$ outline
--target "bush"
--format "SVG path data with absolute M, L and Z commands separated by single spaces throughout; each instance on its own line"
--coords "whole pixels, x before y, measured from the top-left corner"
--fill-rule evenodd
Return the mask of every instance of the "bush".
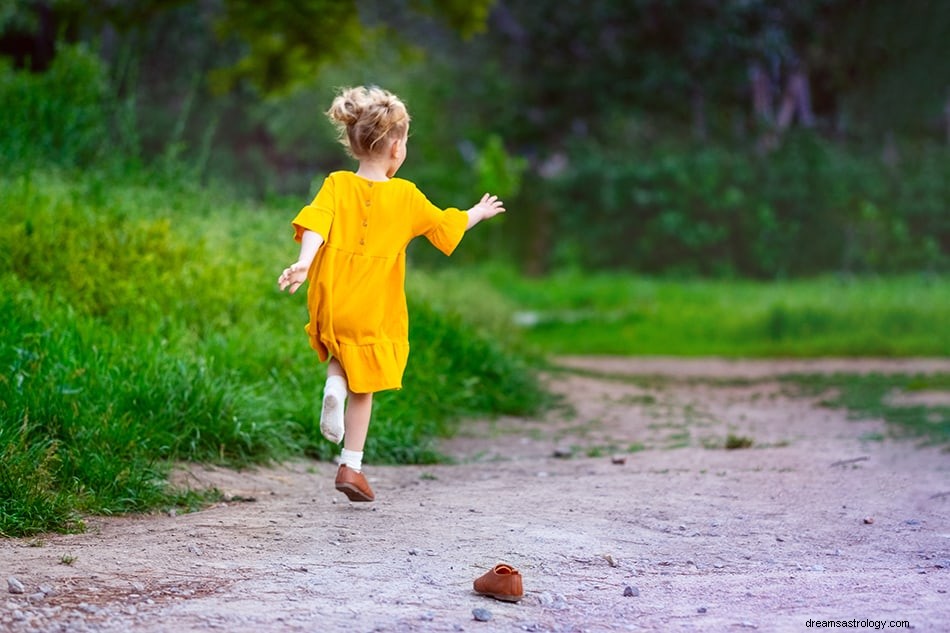
M 810 275 L 828 271 L 871 272 L 946 271 L 950 246 L 950 185 L 944 175 L 950 156 L 947 148 L 923 147 L 898 167 L 887 167 L 876 158 L 806 134 L 791 135 L 780 149 L 766 158 L 748 150 L 713 145 L 691 148 L 683 146 L 625 147 L 622 153 L 591 142 L 574 147 L 570 169 L 552 183 L 536 183 L 527 188 L 535 199 L 546 190 L 541 199 L 553 209 L 554 234 L 564 237 L 548 263 L 555 267 L 612 268 L 642 272 L 771 278 Z
M 108 103 L 108 86 L 104 67 L 97 57 L 83 46 L 63 46 L 48 71 L 41 74 L 15 71 L 7 60 L 0 59 L 0 107 L 5 119 L 3 133 L 0 137 L 0 163 L 7 172 L 25 170 L 41 165 L 76 167 L 86 165 L 99 159 L 109 147 Z

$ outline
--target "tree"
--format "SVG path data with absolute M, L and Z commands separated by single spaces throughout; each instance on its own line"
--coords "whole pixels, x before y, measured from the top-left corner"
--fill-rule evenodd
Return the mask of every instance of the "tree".
M 0 35 L 9 40 L 9 45 L 0 48 L 0 54 L 30 57 L 29 48 L 42 43 L 44 52 L 31 55 L 45 67 L 54 55 L 52 44 L 55 37 L 68 33 L 74 38 L 84 31 L 86 36 L 95 37 L 104 26 L 123 33 L 147 31 L 159 15 L 184 7 L 193 14 L 211 17 L 207 21 L 220 42 L 234 45 L 235 57 L 214 72 L 214 85 L 221 92 L 229 91 L 245 79 L 264 93 L 285 92 L 311 80 L 324 65 L 361 49 L 364 41 L 373 35 L 373 29 L 386 29 L 386 21 L 368 28 L 361 18 L 360 9 L 371 5 L 376 15 L 399 17 L 408 14 L 435 16 L 466 37 L 483 29 L 493 0 L 453 0 L 445 2 L 430 0 L 396 0 L 362 3 L 352 0 L 302 0 L 266 3 L 253 0 L 16 0 L 0 9 Z M 19 43 L 14 51 L 14 37 Z

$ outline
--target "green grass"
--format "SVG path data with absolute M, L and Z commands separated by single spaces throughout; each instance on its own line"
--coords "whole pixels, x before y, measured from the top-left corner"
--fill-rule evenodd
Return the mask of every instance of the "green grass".
M 834 277 L 766 282 L 739 280 L 664 280 L 617 274 L 582 275 L 564 272 L 540 279 L 525 279 L 502 267 L 485 270 L 495 289 L 518 310 L 526 341 L 544 352 L 556 354 L 591 354 L 756 357 L 885 356 L 950 356 L 950 277 L 924 275 L 881 278 Z
M 864 419 L 873 418 L 885 419 L 894 436 L 917 438 L 928 444 L 950 446 L 950 406 L 924 403 L 902 404 L 898 399 L 902 395 L 926 392 L 950 393 L 950 374 L 944 373 L 928 374 L 882 374 L 874 373 L 865 375 L 847 374 L 821 375 L 789 375 L 782 378 L 783 382 L 801 393 L 812 395 L 829 394 L 822 402 L 824 406 L 847 409 L 851 417 Z
M 177 460 L 212 462 L 238 467 L 304 455 L 327 459 L 340 450 L 321 438 L 316 422 L 325 372 L 307 343 L 303 327 L 307 319 L 304 293 L 292 296 L 277 291 L 276 274 L 298 254 L 288 222 L 298 209 L 255 206 L 179 179 L 155 184 L 148 177 L 92 170 L 73 176 L 44 171 L 0 180 L 0 322 L 0 535 L 27 535 L 44 531 L 81 529 L 83 515 L 144 511 L 168 507 L 189 508 L 216 497 L 216 491 L 182 491 L 168 486 L 168 471 Z M 411 286 L 425 291 L 410 295 L 410 359 L 403 390 L 378 395 L 365 457 L 369 463 L 429 463 L 443 459 L 435 449 L 438 436 L 451 434 L 462 415 L 529 414 L 548 401 L 535 373 L 536 363 L 498 323 L 511 320 L 433 299 L 447 283 L 418 273 Z

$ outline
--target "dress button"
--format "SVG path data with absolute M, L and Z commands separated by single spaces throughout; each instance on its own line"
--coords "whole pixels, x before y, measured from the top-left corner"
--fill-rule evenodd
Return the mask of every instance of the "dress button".
M 364 219 L 362 223 L 362 224 L 364 227 L 368 226 L 368 220 Z
M 365 242 L 364 239 L 360 239 L 360 245 L 364 245 Z
M 371 201 L 367 200 L 366 199 L 365 204 L 368 208 L 371 204 Z

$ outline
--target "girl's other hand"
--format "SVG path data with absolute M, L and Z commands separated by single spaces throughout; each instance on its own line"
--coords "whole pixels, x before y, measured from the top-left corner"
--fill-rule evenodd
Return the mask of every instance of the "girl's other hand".
M 477 204 L 468 210 L 468 222 L 466 230 L 470 229 L 483 220 L 491 218 L 500 213 L 506 212 L 503 203 L 497 196 L 486 193 Z
M 474 208 L 479 210 L 482 219 L 488 219 L 500 213 L 506 212 L 503 203 L 497 196 L 486 193 L 476 205 Z
M 298 261 L 287 268 L 282 272 L 278 279 L 279 290 L 283 291 L 289 288 L 291 294 L 295 293 L 300 286 L 307 280 L 308 270 L 309 266 L 305 265 Z

